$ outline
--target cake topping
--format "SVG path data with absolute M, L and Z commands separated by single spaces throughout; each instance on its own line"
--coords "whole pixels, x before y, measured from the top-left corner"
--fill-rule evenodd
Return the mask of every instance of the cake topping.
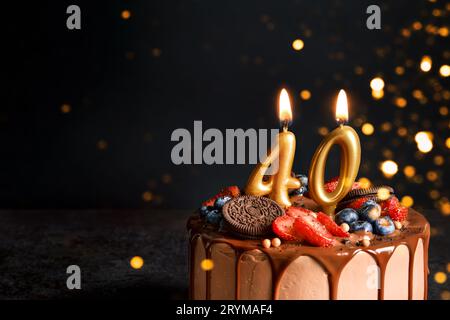
M 224 205 L 223 210 L 223 216 L 228 227 L 235 232 L 248 237 L 256 237 L 263 236 L 270 232 L 272 223 L 276 218 L 283 215 L 284 213 L 283 209 L 274 201 L 264 197 L 250 196 L 241 196 L 231 200 Z
M 238 187 L 236 186 L 230 186 L 223 189 L 217 194 L 209 199 L 202 203 L 202 206 L 212 206 L 214 205 L 217 198 L 225 196 L 228 196 L 232 198 L 236 197 L 240 195 L 240 191 Z
M 332 234 L 317 220 L 314 216 L 306 214 L 295 219 L 294 226 L 295 231 L 300 235 L 309 243 L 316 246 L 323 247 L 327 247 L 332 246 L 334 242 Z
M 333 235 L 339 237 L 349 237 L 349 233 L 345 231 L 338 225 L 335 222 L 331 217 L 321 212 L 320 212 L 318 213 L 317 214 L 317 219 L 320 223 L 324 225 L 327 230 Z
M 284 215 L 275 219 L 272 225 L 273 232 L 277 235 L 284 240 L 288 241 L 292 241 L 299 240 L 299 238 L 294 229 L 294 226 L 295 218 L 288 215 Z

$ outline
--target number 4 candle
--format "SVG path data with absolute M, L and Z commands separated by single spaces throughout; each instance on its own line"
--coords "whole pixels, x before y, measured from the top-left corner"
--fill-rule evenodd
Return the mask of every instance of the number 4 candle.
M 282 132 L 278 133 L 277 142 L 264 161 L 257 165 L 251 174 L 245 188 L 245 193 L 258 196 L 268 195 L 269 198 L 275 201 L 281 206 L 286 208 L 291 205 L 289 198 L 289 189 L 295 189 L 300 187 L 300 181 L 291 175 L 292 165 L 294 160 L 296 144 L 295 136 L 292 132 L 288 131 L 288 127 L 289 123 L 292 119 L 291 107 L 288 92 L 283 88 L 279 97 L 279 117 L 282 124 Z M 277 161 L 278 169 L 274 174 L 269 176 L 268 180 L 264 182 L 264 176 L 271 165 L 273 166 Z
M 348 111 L 347 98 L 344 90 L 340 90 L 336 105 L 336 119 L 339 126 L 327 135 L 316 150 L 311 163 L 309 175 L 309 193 L 312 199 L 322 206 L 324 211 L 332 217 L 339 201 L 343 199 L 351 189 L 359 171 L 361 153 L 360 140 L 355 130 L 349 126 L 344 125 L 348 120 Z M 331 149 L 334 144 L 338 144 L 341 150 L 339 182 L 335 190 L 329 193 L 324 189 L 324 179 L 326 160 Z

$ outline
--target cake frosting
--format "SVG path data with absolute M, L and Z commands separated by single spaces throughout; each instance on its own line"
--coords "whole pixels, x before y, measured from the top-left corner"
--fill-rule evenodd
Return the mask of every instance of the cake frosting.
M 428 253 L 430 230 L 428 222 L 422 215 L 413 209 L 409 208 L 408 216 L 401 229 L 387 236 L 371 235 L 369 247 L 362 246 L 358 234 L 353 234 L 347 239 L 338 239 L 337 244 L 331 247 L 318 247 L 296 242 L 286 241 L 278 247 L 264 248 L 259 239 L 245 239 L 235 234 L 208 224 L 198 214 L 190 218 L 187 225 L 189 233 L 190 299 L 246 299 L 273 299 L 277 300 L 296 299 L 344 300 L 348 299 L 381 300 L 401 299 L 420 300 L 427 298 Z M 297 197 L 293 205 L 301 205 L 316 211 L 321 210 L 313 201 L 305 197 Z M 203 259 L 211 259 L 214 263 L 214 269 L 205 272 L 200 266 Z

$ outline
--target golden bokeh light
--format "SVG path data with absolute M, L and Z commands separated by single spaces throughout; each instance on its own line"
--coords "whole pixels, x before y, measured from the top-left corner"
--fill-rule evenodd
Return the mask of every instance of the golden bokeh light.
M 439 70 L 440 75 L 443 77 L 448 77 L 450 74 L 450 66 L 448 65 L 442 65 Z
M 363 124 L 361 129 L 363 133 L 363 134 L 368 135 L 372 135 L 374 132 L 374 126 L 370 123 L 367 123 Z
M 318 129 L 318 133 L 322 136 L 324 136 L 328 134 L 329 132 L 328 128 L 326 127 L 321 127 L 319 128 Z
M 68 104 L 62 104 L 60 110 L 61 108 L 61 112 L 65 114 L 69 113 L 71 110 L 71 106 Z
M 292 42 L 292 48 L 297 51 L 299 51 L 303 49 L 304 47 L 304 43 L 301 39 L 297 39 Z
M 377 191 L 377 195 L 378 199 L 383 200 L 381 201 L 386 200 L 390 197 L 390 192 L 388 188 L 382 187 Z
M 407 207 L 411 207 L 414 203 L 414 201 L 412 197 L 407 195 L 401 198 L 401 201 L 400 201 L 403 206 Z
M 142 197 L 143 201 L 148 202 L 152 201 L 154 197 L 152 192 L 148 191 L 145 191 L 142 195 Z
M 434 279 L 436 283 L 441 284 L 445 283 L 447 280 L 447 275 L 443 272 L 436 272 L 434 276 Z
M 411 178 L 416 174 L 416 170 L 414 166 L 408 165 L 404 167 L 403 173 L 404 173 L 406 177 Z
M 446 147 L 450 149 L 450 137 L 446 139 Z
M 406 136 L 408 132 L 407 129 L 408 128 L 402 127 L 401 127 L 397 129 L 397 134 L 401 137 L 402 137 Z
M 432 60 L 430 56 L 423 56 L 420 64 L 420 68 L 423 72 L 427 72 L 431 70 L 432 66 Z
M 440 115 L 445 116 L 449 114 L 449 111 L 447 107 L 445 106 L 441 106 L 439 109 L 439 111 Z
M 440 166 L 444 164 L 445 160 L 443 156 L 441 155 L 436 155 L 433 160 L 435 165 L 436 165 Z
M 97 143 L 97 148 L 102 151 L 106 150 L 108 147 L 108 142 L 106 140 L 102 139 L 100 139 Z
M 141 269 L 143 267 L 144 263 L 144 261 L 142 257 L 138 256 L 135 256 L 131 258 L 130 262 L 130 266 L 134 269 Z
M 371 186 L 371 182 L 368 178 L 364 177 L 361 177 L 358 181 L 360 185 L 360 186 L 362 189 L 366 189 L 370 187 Z
M 200 266 L 202 270 L 207 271 L 209 271 L 213 269 L 214 268 L 214 264 L 213 260 L 209 259 L 203 259 L 201 262 Z
M 438 179 L 438 175 L 436 171 L 428 171 L 426 175 L 427 179 L 432 182 L 436 181 Z
M 384 96 L 384 90 L 372 90 L 372 97 L 376 100 L 382 99 Z
M 444 300 L 450 300 L 450 291 L 446 290 L 445 290 L 441 292 L 441 299 Z
M 304 100 L 309 100 L 311 97 L 311 93 L 310 91 L 305 89 L 306 90 L 302 90 L 300 93 L 300 97 Z
M 384 89 L 385 84 L 383 79 L 379 77 L 376 77 L 371 80 L 370 85 L 371 89 L 375 91 L 380 91 Z
M 403 75 L 405 72 L 405 68 L 401 66 L 397 66 L 395 69 L 395 73 L 398 75 Z
M 440 196 L 440 195 L 439 191 L 435 190 L 431 190 L 429 194 L 430 198 L 434 200 L 438 199 Z
M 417 31 L 422 29 L 423 26 L 421 22 L 417 21 L 415 21 L 412 25 L 413 29 Z
M 123 10 L 121 13 L 121 15 L 122 19 L 126 20 L 130 18 L 131 16 L 131 12 L 128 10 Z
M 405 98 L 401 97 L 397 97 L 395 100 L 395 105 L 400 108 L 403 108 L 407 106 L 407 100 Z
M 397 163 L 391 160 L 387 160 L 381 163 L 381 170 L 386 177 L 391 177 L 395 175 L 398 171 L 398 167 Z
M 442 214 L 446 216 L 450 215 L 450 202 L 446 201 L 444 201 L 440 203 L 440 210 Z
M 449 29 L 446 27 L 442 27 L 438 29 L 438 34 L 443 37 L 447 37 L 449 34 Z

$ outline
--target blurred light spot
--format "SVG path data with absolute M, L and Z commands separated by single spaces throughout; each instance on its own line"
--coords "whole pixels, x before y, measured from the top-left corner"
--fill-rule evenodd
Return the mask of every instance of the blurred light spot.
M 436 181 L 438 179 L 438 175 L 437 172 L 433 171 L 428 171 L 426 175 L 427 179 L 432 182 Z
M 387 132 L 391 130 L 392 128 L 392 124 L 388 122 L 384 122 L 381 126 L 381 130 L 385 132 Z
M 412 197 L 410 196 L 403 196 L 401 199 L 401 204 L 406 207 L 411 207 L 414 203 L 414 201 Z
M 430 132 L 424 131 L 420 131 L 422 132 L 418 132 L 415 136 L 415 140 L 417 144 L 417 148 L 423 153 L 427 153 L 431 151 L 433 147 L 432 138 L 433 140 L 433 134 Z
M 162 182 L 165 184 L 170 184 L 172 181 L 172 176 L 169 174 L 164 174 L 162 177 Z
M 422 59 L 420 64 L 420 68 L 423 72 L 427 72 L 431 70 L 432 66 L 432 61 L 430 56 L 424 56 Z
M 361 188 L 366 189 L 370 187 L 371 186 L 371 182 L 368 178 L 364 177 L 361 177 L 358 181 L 360 185 Z
M 379 189 L 377 193 L 377 197 L 381 200 L 386 200 L 390 197 L 390 193 L 389 189 L 383 187 Z
M 405 98 L 401 97 L 397 97 L 395 100 L 395 105 L 400 108 L 403 108 L 407 106 L 407 100 Z
M 443 215 L 448 216 L 446 215 L 450 215 L 450 203 L 448 201 L 444 201 L 440 203 L 440 209 Z
M 357 75 L 362 75 L 364 73 L 364 69 L 360 66 L 356 66 L 354 69 L 354 73 Z
M 62 104 L 61 107 L 61 112 L 65 114 L 70 112 L 71 110 L 71 106 L 68 104 Z
M 449 31 L 447 27 L 442 27 L 438 29 L 438 31 L 439 35 L 443 37 L 447 37 L 449 35 Z
M 389 159 L 392 158 L 393 158 L 393 153 L 392 151 L 388 149 L 384 149 L 382 153 L 384 157 Z
M 407 133 L 408 133 L 406 128 L 404 127 L 400 127 L 399 129 L 398 127 L 397 134 L 402 137 L 403 137 L 407 135 Z
M 447 275 L 443 272 L 436 272 L 434 276 L 434 279 L 436 283 L 441 284 L 445 283 L 447 279 Z
M 153 200 L 153 193 L 149 191 L 147 191 L 142 194 L 142 198 L 145 202 L 149 202 Z
M 403 171 L 406 177 L 411 178 L 416 174 L 416 170 L 413 166 L 409 165 L 407 167 L 406 165 Z
M 292 48 L 297 51 L 299 51 L 303 49 L 304 47 L 304 43 L 301 39 L 298 39 L 294 40 L 292 44 Z
M 311 97 L 311 92 L 308 90 L 302 90 L 300 93 L 300 97 L 304 100 L 309 100 Z
M 441 76 L 446 77 L 448 77 L 450 74 L 450 66 L 448 65 L 442 65 L 439 70 Z
M 395 69 L 395 73 L 398 75 L 403 75 L 405 72 L 405 68 L 401 66 L 397 66 Z
M 383 90 L 385 84 L 382 78 L 378 77 L 371 79 L 370 85 L 371 89 L 375 91 L 379 91 Z
M 424 97 L 423 92 L 421 90 L 417 89 L 416 89 L 414 90 L 413 90 L 412 94 L 415 99 L 423 99 Z
M 143 267 L 144 263 L 144 261 L 142 257 L 138 256 L 135 256 L 131 258 L 130 262 L 130 266 L 134 269 L 141 269 Z
M 409 29 L 405 28 L 404 27 L 401 31 L 402 36 L 406 38 L 410 37 L 411 35 L 411 31 Z
M 159 48 L 152 48 L 151 53 L 153 57 L 157 58 L 161 56 L 162 50 Z
M 97 148 L 102 151 L 106 150 L 108 147 L 108 142 L 106 140 L 102 139 L 97 142 Z
M 438 17 L 442 15 L 442 11 L 439 9 L 433 9 L 432 11 L 432 15 L 436 17 Z
M 446 139 L 446 147 L 450 149 L 450 137 Z
M 412 24 L 413 29 L 417 31 L 421 29 L 422 29 L 423 26 L 421 22 L 417 21 Z
M 391 177 L 395 175 L 398 171 L 398 164 L 391 160 L 387 160 L 381 163 L 381 170 L 386 177 Z
M 131 16 L 131 12 L 128 10 L 123 10 L 121 13 L 121 15 L 122 19 L 126 20 L 130 18 Z
M 448 114 L 449 112 L 447 107 L 445 106 L 443 106 L 439 108 L 439 113 L 443 116 L 449 115 Z
M 450 263 L 447 263 L 447 272 L 449 272 L 450 274 Z
M 384 90 L 378 90 L 380 91 L 372 90 L 372 97 L 377 100 L 381 99 L 382 97 L 383 99 L 384 94 Z
M 450 291 L 446 290 L 445 290 L 441 292 L 441 299 L 444 300 L 450 300 Z
M 364 123 L 366 124 L 363 124 L 361 129 L 363 133 L 363 134 L 368 135 L 372 135 L 374 132 L 374 127 L 373 125 L 369 123 Z
M 443 165 L 445 161 L 444 157 L 440 155 L 436 155 L 433 160 L 435 164 L 439 166 Z
M 435 190 L 431 190 L 429 194 L 431 199 L 435 200 L 439 198 L 440 194 L 439 191 Z
M 205 271 L 209 271 L 213 269 L 214 268 L 214 264 L 213 260 L 209 259 L 203 259 L 201 262 L 201 269 Z
M 329 131 L 327 127 L 321 127 L 318 129 L 318 133 L 322 136 L 323 136 L 327 135 Z
M 417 144 L 418 149 L 423 153 L 427 153 L 431 151 L 433 148 L 433 144 L 430 140 L 426 140 L 426 141 L 421 142 Z

